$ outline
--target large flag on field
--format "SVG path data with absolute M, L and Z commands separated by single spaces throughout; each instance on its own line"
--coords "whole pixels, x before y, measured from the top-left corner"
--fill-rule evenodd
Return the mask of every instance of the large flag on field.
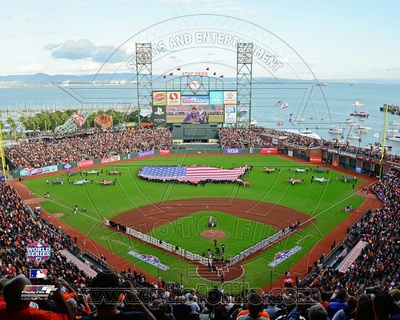
M 140 178 L 153 179 L 165 181 L 187 181 L 193 183 L 198 183 L 209 180 L 224 181 L 234 181 L 241 180 L 240 177 L 246 172 L 246 167 L 227 169 L 214 167 L 200 166 L 143 166 L 139 173 Z

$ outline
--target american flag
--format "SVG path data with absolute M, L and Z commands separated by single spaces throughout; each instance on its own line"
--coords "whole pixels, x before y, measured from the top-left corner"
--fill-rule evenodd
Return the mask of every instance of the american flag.
M 276 106 L 281 106 L 282 101 L 280 100 L 278 101 L 273 105 Z
M 139 173 L 141 177 L 149 179 L 156 179 L 166 181 L 174 180 L 177 181 L 188 181 L 192 183 L 199 183 L 208 180 L 222 180 L 233 181 L 239 179 L 240 176 L 244 174 L 246 169 L 245 167 L 229 169 L 217 168 L 218 167 L 196 166 L 143 166 Z
M 284 109 L 284 108 L 288 108 L 288 104 L 286 103 L 284 104 L 283 104 L 281 108 Z

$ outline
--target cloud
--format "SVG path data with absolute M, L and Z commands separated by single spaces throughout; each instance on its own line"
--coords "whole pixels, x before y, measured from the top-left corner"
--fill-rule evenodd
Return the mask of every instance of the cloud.
M 36 64 L 25 64 L 21 66 L 20 65 L 18 72 L 22 74 L 34 74 L 39 72 L 43 72 L 45 70 L 45 66 L 44 65 Z
M 51 56 L 56 59 L 64 59 L 73 60 L 88 59 L 94 62 L 102 62 L 106 61 L 109 56 L 115 51 L 115 47 L 109 45 L 101 46 L 97 46 L 88 39 L 81 39 L 76 41 L 68 40 L 63 43 L 53 43 L 45 45 L 45 49 L 51 51 Z M 118 55 L 114 55 L 121 61 L 125 61 L 126 57 L 126 54 L 118 52 Z
M 400 71 L 400 67 L 398 66 L 394 66 L 396 67 L 387 68 L 386 71 L 391 72 L 399 72 Z

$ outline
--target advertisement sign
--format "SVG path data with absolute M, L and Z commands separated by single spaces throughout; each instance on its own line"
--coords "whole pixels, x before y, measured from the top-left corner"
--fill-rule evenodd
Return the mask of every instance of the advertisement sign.
M 223 94 L 225 94 L 221 91 L 210 91 L 209 95 L 210 97 L 210 104 L 213 105 L 223 105 Z
M 138 152 L 137 155 L 139 157 L 150 156 L 155 154 L 154 150 L 148 150 L 146 151 Z
M 167 266 L 161 263 L 159 259 L 155 256 L 150 255 L 146 254 L 142 254 L 132 250 L 127 253 L 133 256 L 162 270 L 167 270 L 171 269 Z
M 47 276 L 47 269 L 30 269 L 30 274 L 29 278 L 34 279 L 39 279 L 46 278 Z
M 242 153 L 242 149 L 240 148 L 236 148 L 232 149 L 224 149 L 224 153 L 229 154 L 237 154 Z
M 285 250 L 277 253 L 274 258 L 274 261 L 271 262 L 267 265 L 270 266 L 274 267 L 276 266 L 293 255 L 297 252 L 301 250 L 301 246 L 297 246 L 289 250 Z
M 168 92 L 167 95 L 167 105 L 180 105 L 181 103 L 181 93 L 176 91 L 172 92 Z
M 152 95 L 153 105 L 166 105 L 167 103 L 167 93 L 165 92 L 153 92 Z
M 181 105 L 208 105 L 210 104 L 210 100 L 208 96 L 182 96 L 181 99 Z
M 165 125 L 167 120 L 166 110 L 166 106 L 153 106 L 152 119 L 153 124 L 156 125 Z
M 37 175 L 51 172 L 55 172 L 59 169 L 58 168 L 55 164 L 54 166 L 50 166 L 39 168 L 34 168 L 32 169 L 26 168 L 20 171 L 20 175 L 21 177 L 26 176 Z
M 225 91 L 224 94 L 224 102 L 223 100 L 224 105 L 236 105 L 237 103 L 237 92 L 235 91 Z
M 62 170 L 68 170 L 72 168 L 73 168 L 73 163 L 69 162 L 70 163 L 66 163 L 62 164 Z
M 236 106 L 225 106 L 224 123 L 233 124 L 235 124 L 237 121 L 237 117 Z
M 278 149 L 276 148 L 261 148 L 260 151 L 261 154 L 276 154 L 278 153 Z
M 360 173 L 361 175 L 362 171 L 362 168 L 358 166 L 355 168 L 355 171 L 356 173 Z
M 160 155 L 169 155 L 170 153 L 170 149 L 165 149 L 163 150 L 164 149 L 160 150 Z
M 111 162 L 118 161 L 120 160 L 120 156 L 111 156 L 109 157 L 101 158 L 101 163 L 106 163 Z
M 36 241 L 36 242 L 27 245 L 26 251 L 27 259 L 30 260 L 38 262 L 46 260 L 50 258 L 51 254 L 51 248 L 48 244 L 41 242 Z
M 322 157 L 320 156 L 310 156 L 310 162 L 313 163 L 322 163 Z
M 91 160 L 84 160 L 77 162 L 78 168 L 82 168 L 89 167 L 93 166 L 93 159 L 89 159 Z

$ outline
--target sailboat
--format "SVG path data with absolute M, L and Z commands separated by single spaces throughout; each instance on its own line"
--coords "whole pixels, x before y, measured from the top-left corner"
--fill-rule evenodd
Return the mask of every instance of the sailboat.
M 343 134 L 343 128 L 342 128 L 338 126 L 332 126 L 328 129 L 328 133 L 332 134 L 341 135 Z
M 382 149 L 381 136 L 381 132 L 377 133 L 376 132 L 373 136 L 376 138 L 378 138 L 379 139 L 372 144 L 371 142 L 368 146 L 378 148 L 381 150 Z M 385 144 L 384 148 L 387 149 L 391 150 L 393 146 L 392 145 L 388 140 L 388 138 L 387 136 L 385 140 Z
M 361 111 L 358 111 L 357 108 L 363 106 L 363 104 L 358 100 L 352 104 L 354 107 L 354 111 L 349 114 L 352 116 L 362 118 L 368 118 L 369 116 L 369 115 L 365 110 Z
M 358 130 L 354 130 L 354 132 L 349 134 L 347 138 L 351 140 L 358 140 L 360 137 L 360 131 Z
M 393 127 L 399 126 L 400 124 L 397 120 L 397 115 L 395 115 L 392 121 L 389 122 L 389 125 Z

